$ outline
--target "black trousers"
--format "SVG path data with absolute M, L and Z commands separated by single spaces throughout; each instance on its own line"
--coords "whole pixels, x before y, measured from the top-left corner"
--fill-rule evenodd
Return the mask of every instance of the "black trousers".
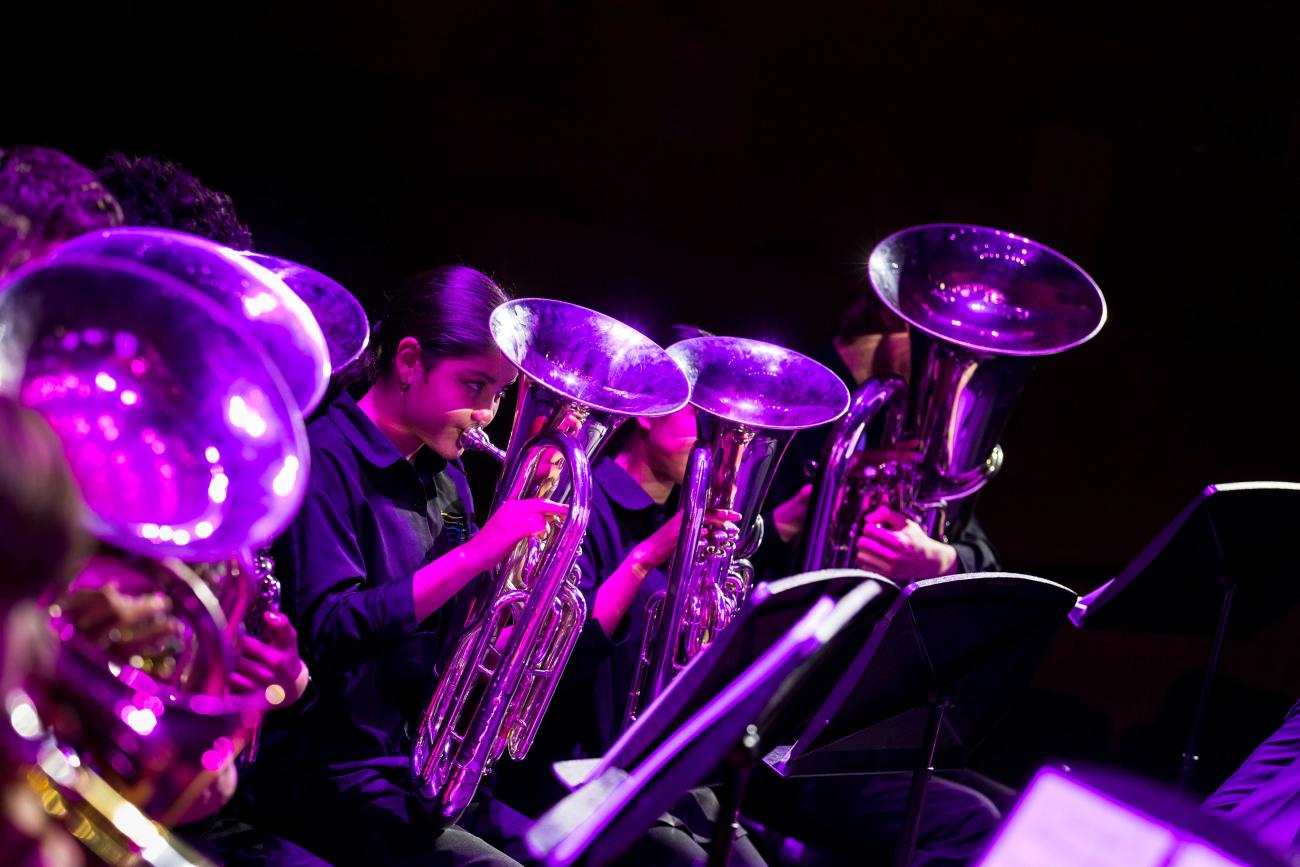
M 762 839 L 787 847 L 779 853 L 764 850 L 772 862 L 818 865 L 890 865 L 901 832 L 911 781 L 911 774 L 886 774 L 785 779 L 760 766 L 751 778 L 744 805 L 745 812 L 765 828 Z M 936 775 L 928 786 L 915 858 L 914 867 L 959 867 L 978 859 L 1002 816 L 996 801 L 1009 802 L 1012 791 L 975 775 Z
M 613 863 L 617 867 L 705 867 L 708 857 L 708 848 L 720 808 L 716 797 L 710 789 L 701 787 L 692 790 L 674 805 L 671 812 L 661 815 L 631 847 Z M 521 840 L 530 822 L 528 818 L 494 801 L 492 808 L 478 812 L 469 828 L 521 861 L 532 860 Z M 734 867 L 765 867 L 766 863 L 743 829 L 734 839 L 730 863 Z
M 329 867 L 328 862 L 292 842 L 253 825 L 236 815 L 230 815 L 224 811 L 216 816 L 173 829 L 178 835 L 216 863 L 228 867 Z
M 462 826 L 438 828 L 417 796 L 388 780 L 372 777 L 343 786 L 319 780 L 315 785 L 306 782 L 270 803 L 264 797 L 246 814 L 250 822 L 263 831 L 291 841 L 338 867 L 353 865 L 419 865 L 423 867 L 519 867 L 519 863 Z M 461 822 L 472 827 L 486 806 L 476 803 Z

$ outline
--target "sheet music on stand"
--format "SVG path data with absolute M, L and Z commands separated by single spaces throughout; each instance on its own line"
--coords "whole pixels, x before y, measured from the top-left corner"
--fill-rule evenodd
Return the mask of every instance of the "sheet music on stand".
M 1124 772 L 1109 769 L 1047 766 L 1038 771 L 992 840 L 978 867 L 1108 867 L 1121 862 L 1127 867 L 1284 867 L 1286 862 L 1257 844 L 1248 834 L 1199 809 L 1197 803 L 1181 793 Z
M 856 653 L 881 619 L 889 617 L 900 594 L 896 585 L 869 573 L 840 569 L 806 574 L 758 586 L 741 617 L 686 669 L 601 759 L 557 764 L 557 772 L 575 791 L 536 821 L 525 837 L 530 851 L 549 865 L 608 863 L 631 844 L 688 789 L 717 777 L 716 770 L 740 749 L 748 750 L 755 762 L 754 740 L 766 738 L 779 712 L 808 681 L 828 685 L 836 678 L 826 675 L 827 649 Z

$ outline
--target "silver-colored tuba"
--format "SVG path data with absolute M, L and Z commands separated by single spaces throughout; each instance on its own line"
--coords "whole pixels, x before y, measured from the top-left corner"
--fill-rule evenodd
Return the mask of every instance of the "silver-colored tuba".
M 268 704 L 262 695 L 229 695 L 237 625 L 228 614 L 245 606 L 252 589 L 243 579 L 214 590 L 181 561 L 227 559 L 270 538 L 291 519 L 303 495 L 308 451 L 298 407 L 277 366 L 264 355 L 245 324 L 182 278 L 122 256 L 66 255 L 16 274 L 0 294 L 0 386 L 43 417 L 61 441 L 86 505 L 86 528 L 109 548 L 87 561 L 70 589 L 113 586 L 129 595 L 160 591 L 172 599 L 171 615 L 184 630 L 178 643 L 155 658 L 121 657 L 76 632 L 55 602 L 51 612 L 61 647 L 54 675 L 33 694 L 40 719 L 26 728 L 44 737 L 46 724 L 60 747 L 72 748 L 143 815 L 164 825 L 181 818 L 232 758 Z
M 1004 459 L 998 442 L 1035 357 L 1063 352 L 1092 338 L 1106 321 L 1106 302 L 1094 281 L 1074 263 L 1039 243 L 1009 232 L 973 226 L 940 224 L 914 227 L 893 234 L 874 247 L 868 266 L 871 285 L 883 303 L 913 327 L 924 346 L 923 365 L 915 367 L 912 387 L 896 376 L 869 379 L 855 394 L 851 408 L 833 429 L 813 492 L 803 567 L 808 570 L 851 566 L 867 514 L 884 503 L 916 520 L 932 538 L 943 540 L 968 517 L 969 498 L 997 473 Z M 891 450 L 909 439 L 919 441 L 919 457 L 880 461 L 863 453 L 864 448 Z
M 589 516 L 590 486 L 589 460 L 625 417 L 666 415 L 685 406 L 690 390 L 684 373 L 662 348 L 619 321 L 576 305 L 541 299 L 519 299 L 500 306 L 491 317 L 492 336 L 503 353 L 523 373 L 514 426 L 493 508 L 510 499 L 542 497 L 569 503 L 569 513 L 540 539 L 526 537 L 483 584 L 468 613 L 463 630 L 419 726 L 412 754 L 412 769 L 421 793 L 431 801 L 436 820 L 454 822 L 471 800 L 484 774 L 507 751 L 517 760 L 526 754 L 586 617 L 586 602 L 578 589 L 576 561 Z
M 681 341 L 668 349 L 690 377 L 700 434 L 690 456 L 682 494 L 682 527 L 670 568 L 668 588 L 649 601 L 640 657 L 625 711 L 624 728 L 665 689 L 672 679 L 731 623 L 746 598 L 753 577 L 748 559 L 760 545 L 764 529 L 759 512 L 781 458 L 796 431 L 825 424 L 845 413 L 849 391 L 832 371 L 803 355 L 775 345 L 741 338 L 702 337 Z M 726 509 L 740 513 L 739 529 L 705 528 L 706 511 Z

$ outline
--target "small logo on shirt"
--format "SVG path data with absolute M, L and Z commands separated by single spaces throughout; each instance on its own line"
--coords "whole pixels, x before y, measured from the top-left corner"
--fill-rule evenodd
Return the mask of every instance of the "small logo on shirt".
M 442 534 L 448 543 L 454 546 L 462 544 L 470 538 L 470 530 L 468 516 L 460 513 L 442 511 L 441 515 L 443 520 L 443 527 Z

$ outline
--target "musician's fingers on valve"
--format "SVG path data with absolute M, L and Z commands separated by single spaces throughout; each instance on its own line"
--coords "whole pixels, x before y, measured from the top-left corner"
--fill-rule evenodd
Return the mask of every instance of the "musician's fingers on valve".
M 739 512 L 729 509 L 710 509 L 705 513 L 704 526 L 727 530 L 739 534 L 738 524 L 743 516 Z
M 738 522 L 742 519 L 742 515 L 734 510 L 722 509 L 711 509 L 706 512 L 700 531 L 701 537 L 711 542 L 715 547 L 729 549 L 734 548 L 740 532 Z
M 171 601 L 162 593 L 134 595 L 124 593 L 112 584 L 74 589 L 61 604 L 63 613 L 78 632 L 95 642 L 120 654 L 149 654 L 162 652 L 181 638 L 184 632 L 183 625 L 171 615 Z
M 487 520 L 482 528 L 466 545 L 470 556 L 477 556 L 484 569 L 493 567 L 510 552 L 521 539 L 530 536 L 542 538 L 553 524 L 568 516 L 568 505 L 540 498 L 507 500 Z
M 876 572 L 890 579 L 906 581 L 935 577 L 954 573 L 958 565 L 957 553 L 953 546 L 930 538 L 918 524 L 900 512 L 881 505 L 868 514 L 857 544 L 856 563 L 860 568 Z
M 900 531 L 905 530 L 909 522 L 914 523 L 907 515 L 887 505 L 880 504 L 871 509 L 864 517 L 864 524 L 869 527 L 893 531 Z
M 260 640 L 247 634 L 241 634 L 235 670 L 232 675 L 233 692 L 262 692 L 271 705 L 289 705 L 297 701 L 305 691 L 309 677 L 307 666 L 299 655 L 297 632 L 283 613 L 267 611 L 262 614 L 266 629 L 265 640 Z

